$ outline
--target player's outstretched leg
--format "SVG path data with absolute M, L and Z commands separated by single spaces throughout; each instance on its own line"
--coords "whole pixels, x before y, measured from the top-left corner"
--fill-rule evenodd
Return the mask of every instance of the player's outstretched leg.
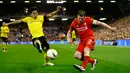
M 54 64 L 50 62 L 49 61 L 49 56 L 48 58 L 46 52 L 44 55 L 44 64 L 42 65 L 47 66 L 54 66 Z
M 96 66 L 96 64 L 99 62 L 95 59 L 90 58 L 90 51 L 91 51 L 87 46 L 84 50 L 84 59 L 82 63 L 82 67 L 85 69 L 88 63 L 91 63 L 92 65 L 91 70 L 94 70 Z
M 81 52 L 77 51 L 76 51 L 74 55 L 75 58 L 81 61 L 82 61 L 84 60 L 85 59 L 81 57 L 84 56 Z M 78 70 L 82 72 L 85 72 L 85 68 L 79 65 L 75 64 L 74 63 L 73 67 Z
M 76 42 L 73 42 L 73 44 L 77 46 Z
M 34 43 L 34 45 L 39 52 L 42 53 L 42 51 L 41 42 L 39 40 L 35 40 Z

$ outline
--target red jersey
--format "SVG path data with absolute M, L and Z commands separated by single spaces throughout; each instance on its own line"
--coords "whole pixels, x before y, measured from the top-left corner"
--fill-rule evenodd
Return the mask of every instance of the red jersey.
M 72 23 L 71 24 L 71 28 L 75 30 L 76 30 L 76 31 L 78 34 L 80 38 L 80 40 L 83 40 L 87 38 L 93 38 L 94 36 L 94 34 L 92 28 L 93 20 L 94 22 L 93 18 L 89 17 L 85 17 L 82 23 L 80 23 L 78 22 L 78 18 L 74 19 Z

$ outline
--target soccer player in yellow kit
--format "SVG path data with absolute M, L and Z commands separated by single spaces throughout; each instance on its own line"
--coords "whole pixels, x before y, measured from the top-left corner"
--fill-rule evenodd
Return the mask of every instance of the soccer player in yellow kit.
M 8 26 L 4 25 L 6 23 L 4 22 L 3 21 L 1 28 L 1 38 L 2 44 L 3 52 L 7 52 L 8 37 L 9 30 Z
M 49 58 L 47 57 L 47 53 L 46 55 L 48 49 L 50 49 L 50 46 L 47 41 L 44 34 L 42 26 L 45 18 L 47 18 L 51 17 L 61 10 L 61 7 L 59 6 L 58 5 L 57 10 L 45 15 L 44 16 L 39 14 L 39 9 L 36 7 L 32 7 L 30 11 L 30 13 L 31 11 L 30 16 L 28 16 L 20 20 L 17 20 L 13 22 L 11 22 L 7 24 L 4 25 L 6 25 L 15 24 L 23 22 L 27 23 L 28 27 L 29 30 L 32 36 L 32 41 L 35 48 L 37 48 L 37 49 L 41 54 L 43 50 L 45 52 L 44 55 L 44 63 L 45 61 L 44 66 L 48 65 L 53 66 L 54 64 L 50 62 L 49 63 Z
M 76 33 L 74 29 L 72 32 L 72 41 L 73 41 L 71 49 L 74 45 L 78 45 L 75 43 L 76 36 Z

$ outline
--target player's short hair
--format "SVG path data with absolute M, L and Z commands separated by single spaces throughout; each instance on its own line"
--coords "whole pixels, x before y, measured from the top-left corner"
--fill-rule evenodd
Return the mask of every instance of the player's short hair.
M 33 6 L 32 8 L 31 6 L 30 13 L 31 13 L 35 10 L 39 12 L 39 8 L 38 10 L 37 6 Z
M 85 16 L 86 12 L 85 10 L 79 10 L 77 15 L 81 16 Z

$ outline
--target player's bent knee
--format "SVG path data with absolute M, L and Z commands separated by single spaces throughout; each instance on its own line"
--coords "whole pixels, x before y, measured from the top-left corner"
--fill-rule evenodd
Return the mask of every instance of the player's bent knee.
M 80 60 L 82 56 L 78 53 L 75 53 L 74 56 L 75 58 Z
M 74 58 L 75 58 L 80 60 L 81 58 L 81 56 L 75 55 L 74 54 Z

